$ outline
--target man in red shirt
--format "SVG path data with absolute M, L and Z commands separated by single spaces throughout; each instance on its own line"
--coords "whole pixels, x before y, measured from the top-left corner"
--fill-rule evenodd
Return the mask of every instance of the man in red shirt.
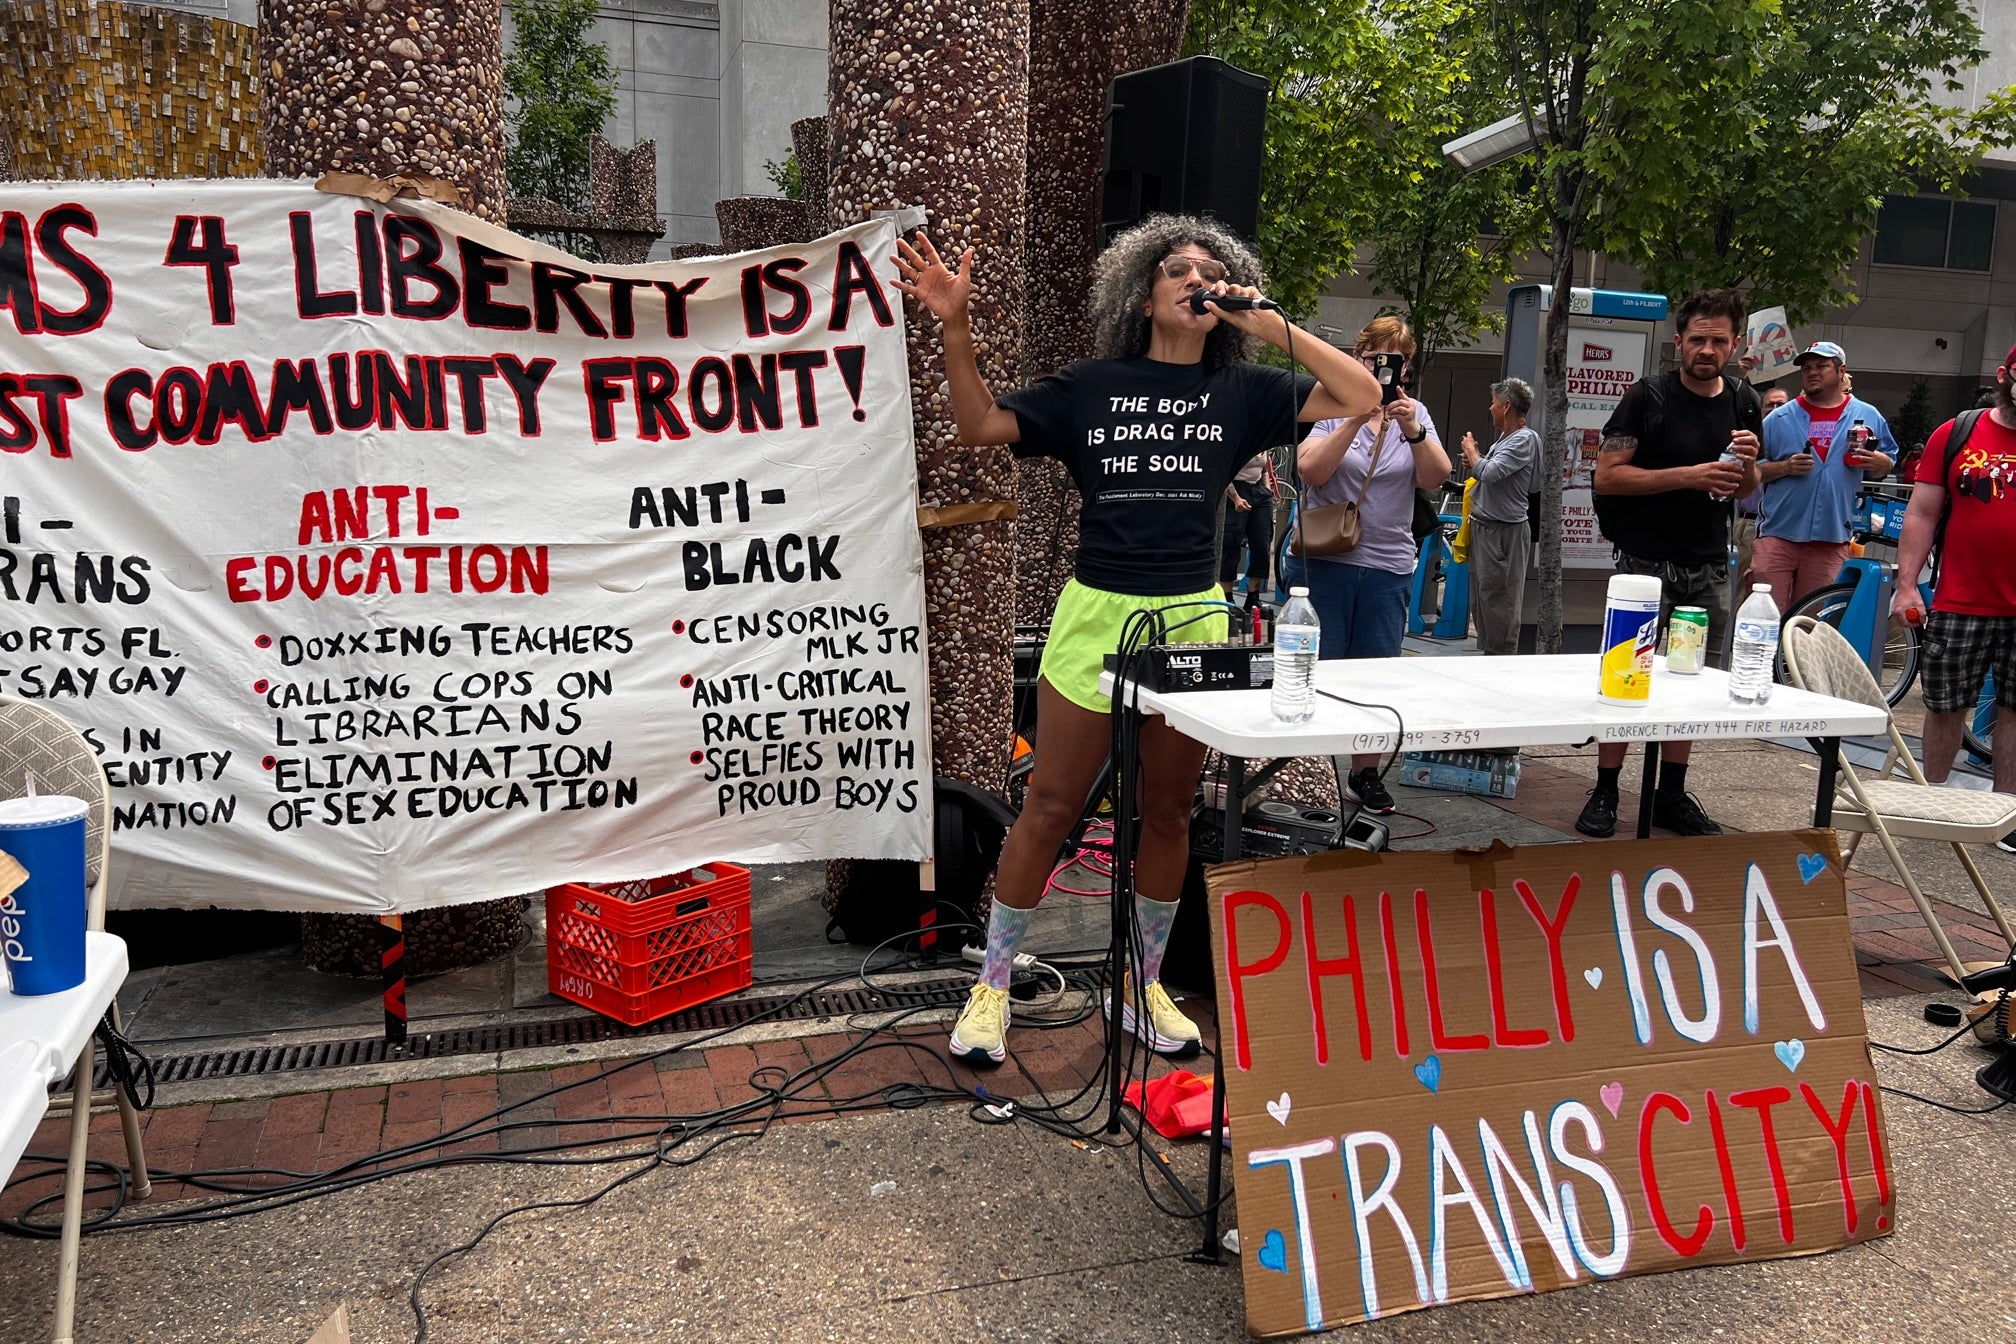
M 1944 783 L 1961 745 L 1964 718 L 1978 703 L 1984 677 L 1992 671 L 1995 680 L 1994 781 L 1997 792 L 2016 793 L 2016 346 L 1997 371 L 1994 404 L 1978 420 L 1948 471 L 1948 443 L 1955 426 L 1951 420 L 1933 433 L 1919 462 L 1899 549 L 1899 580 L 1891 611 L 1900 620 L 1922 604 L 1916 581 L 1932 550 L 1939 517 L 1950 501 L 1937 586 L 1925 638 L 1923 766 L 1928 781 Z M 2000 839 L 1997 847 L 2016 854 L 2016 831 Z

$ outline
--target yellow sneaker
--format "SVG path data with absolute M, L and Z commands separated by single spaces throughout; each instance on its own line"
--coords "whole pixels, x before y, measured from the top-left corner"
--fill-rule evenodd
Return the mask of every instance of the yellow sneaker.
M 1009 994 L 982 983 L 976 983 L 952 1031 L 949 1044 L 953 1056 L 975 1065 L 985 1062 L 999 1064 L 1006 1059 L 1005 1032 L 1010 1020 Z
M 1177 1008 L 1157 980 L 1148 982 L 1144 989 L 1149 1021 L 1143 1023 L 1137 1021 L 1131 976 L 1124 981 L 1122 1028 L 1137 1035 L 1157 1053 L 1176 1058 L 1189 1058 L 1201 1053 L 1201 1033 L 1197 1025 Z

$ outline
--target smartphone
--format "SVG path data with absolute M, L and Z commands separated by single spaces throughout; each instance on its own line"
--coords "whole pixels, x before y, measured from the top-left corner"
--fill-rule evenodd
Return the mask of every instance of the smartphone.
M 1407 357 L 1397 352 L 1382 352 L 1373 355 L 1373 372 L 1381 388 L 1382 405 L 1389 404 L 1405 394 L 1402 379 Z

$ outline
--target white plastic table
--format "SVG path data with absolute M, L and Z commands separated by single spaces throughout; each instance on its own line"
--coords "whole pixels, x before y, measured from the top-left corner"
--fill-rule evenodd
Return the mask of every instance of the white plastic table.
M 1883 732 L 1888 711 L 1779 684 L 1763 706 L 1732 703 L 1726 673 L 1711 668 L 1694 675 L 1675 675 L 1657 658 L 1650 697 L 1642 707 L 1615 706 L 1598 700 L 1598 654 L 1318 661 L 1316 714 L 1293 725 L 1273 717 L 1268 690 L 1158 693 L 1141 688 L 1115 690 L 1115 675 L 1103 673 L 1100 686 L 1124 713 L 1158 716 L 1178 732 L 1219 752 L 1227 758 L 1223 859 L 1241 856 L 1244 798 L 1290 758 L 1411 750 L 1458 750 L 1586 743 L 1643 743 L 1645 761 L 1636 835 L 1649 838 L 1660 741 L 1804 737 L 1813 741 L 1821 761 L 1813 824 L 1830 824 L 1841 737 Z M 1216 1070 L 1207 1190 L 1199 1201 L 1160 1162 L 1150 1166 L 1163 1172 L 1203 1223 L 1203 1242 L 1195 1258 L 1216 1263 L 1225 1069 Z M 1122 1078 L 1120 995 L 1109 996 L 1107 1035 L 1109 1076 Z M 1132 912 L 1131 873 L 1115 872 L 1114 928 L 1125 929 Z M 1124 1124 L 1117 1083 L 1109 1105 L 1108 1129 L 1117 1132 Z M 1249 781 L 1246 766 L 1254 758 L 1275 758 L 1276 764 Z M 1117 985 L 1123 951 L 1116 935 L 1111 974 Z M 1115 761 L 1118 771 L 1136 770 L 1137 762 Z
M 1668 673 L 1663 659 L 1656 660 L 1651 696 L 1642 709 L 1611 705 L 1597 699 L 1597 654 L 1335 660 L 1317 663 L 1317 709 L 1311 720 L 1291 725 L 1273 718 L 1268 690 L 1159 693 L 1142 689 L 1126 703 L 1229 758 L 1233 782 L 1226 800 L 1226 859 L 1238 858 L 1247 760 L 1414 750 L 1459 750 L 1598 742 L 1644 743 L 1647 762 L 1637 834 L 1648 837 L 1659 741 L 1798 737 L 1815 739 L 1821 754 L 1821 779 L 1815 807 L 1815 825 L 1830 821 L 1840 737 L 1883 732 L 1888 716 L 1880 709 L 1779 684 L 1763 706 L 1737 704 L 1728 699 L 1728 674 L 1711 668 L 1690 676 Z M 1101 690 L 1112 695 L 1113 675 L 1102 676 Z
M 50 1087 L 67 1077 L 83 1062 L 81 1117 L 74 1122 L 66 1182 L 55 1338 L 67 1342 L 71 1336 L 89 1111 L 89 1075 L 94 1033 L 127 975 L 128 961 L 125 943 L 117 936 L 95 931 L 86 933 L 86 978 L 80 986 L 58 994 L 20 997 L 0 989 L 0 1177 L 11 1174 L 47 1110 Z

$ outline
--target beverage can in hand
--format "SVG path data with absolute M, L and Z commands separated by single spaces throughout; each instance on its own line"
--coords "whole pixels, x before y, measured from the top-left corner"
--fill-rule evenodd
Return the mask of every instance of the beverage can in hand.
M 1704 668 L 1710 616 L 1704 607 L 1675 607 L 1668 626 L 1667 671 L 1684 675 L 1696 675 Z

